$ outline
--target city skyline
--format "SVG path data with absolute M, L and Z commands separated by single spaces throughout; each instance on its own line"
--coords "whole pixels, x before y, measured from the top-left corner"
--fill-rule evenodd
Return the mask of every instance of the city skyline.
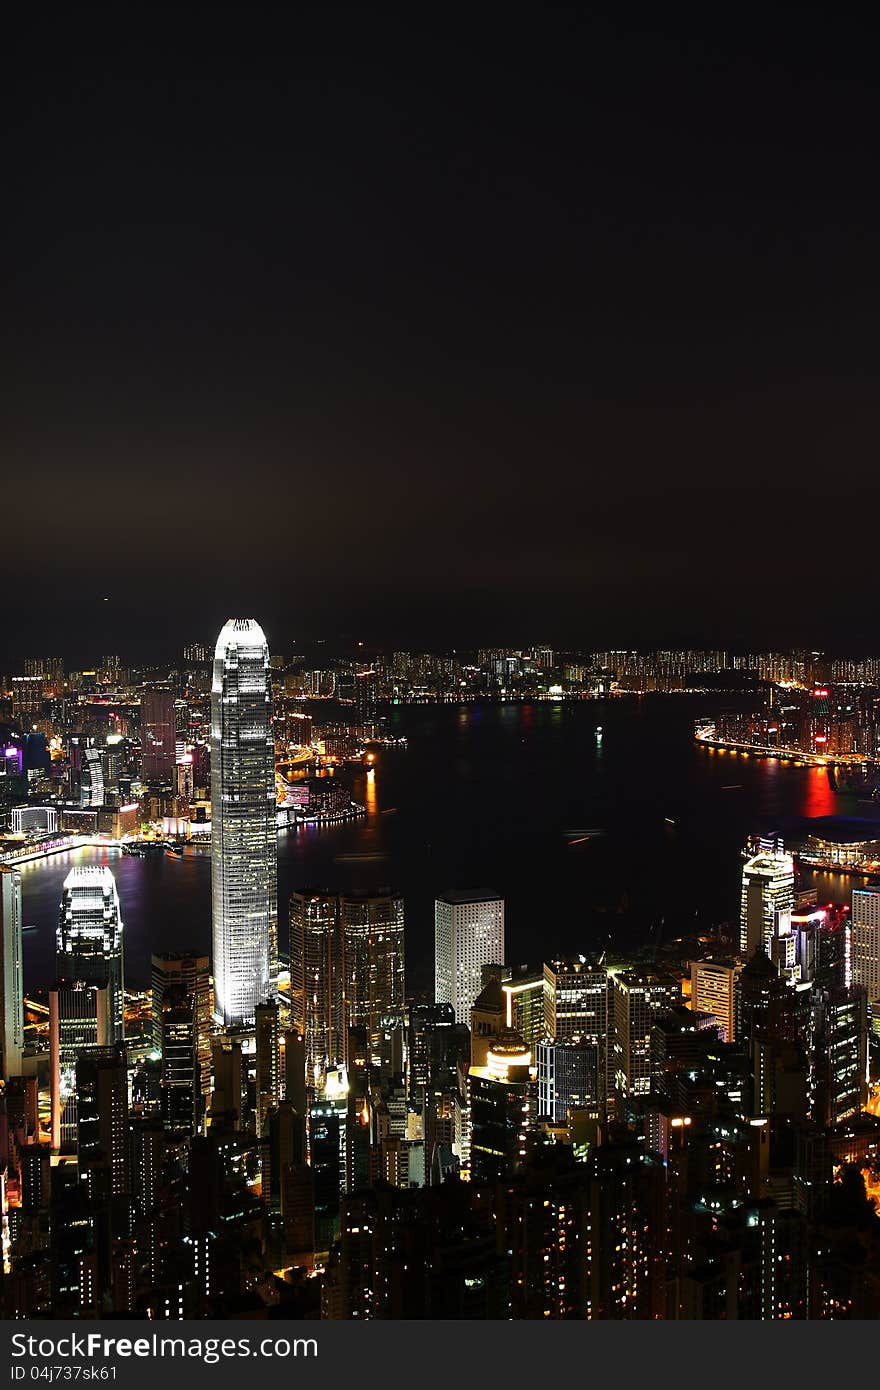
M 0 575 L 0 1325 L 98 1327 L 98 1337 L 13 1336 L 12 1380 L 116 1379 L 109 1343 L 151 1377 L 232 1362 L 266 1384 L 277 1359 L 334 1350 L 333 1321 L 436 1323 L 437 1371 L 454 1378 L 465 1338 L 445 1326 L 497 1322 L 522 1380 L 511 1322 L 860 1322 L 880 1320 L 880 476 L 875 454 L 880 193 L 871 177 L 879 99 L 868 26 L 818 10 L 635 9 L 598 5 L 424 12 L 359 6 L 129 12 L 15 10 L 8 21 L 0 344 L 6 496 Z M 363 1356 L 355 1378 L 417 1374 Z

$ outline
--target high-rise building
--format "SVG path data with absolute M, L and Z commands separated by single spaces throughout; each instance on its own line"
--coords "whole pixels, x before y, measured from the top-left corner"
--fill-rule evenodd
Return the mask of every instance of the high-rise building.
M 770 951 L 770 944 L 775 937 L 788 935 L 791 912 L 794 906 L 794 867 L 791 855 L 784 852 L 779 842 L 761 845 L 756 853 L 744 863 L 742 877 L 740 941 L 740 953 L 747 961 L 760 946 Z
M 278 1005 L 274 1000 L 257 1004 L 255 1012 L 256 1022 L 256 1131 L 258 1136 L 264 1137 L 269 1133 L 268 1114 L 278 1106 L 281 1095 L 281 1034 Z
M 73 867 L 64 880 L 56 944 L 56 972 L 59 978 L 95 982 L 107 986 L 110 1016 L 108 1043 L 122 1042 L 124 1034 L 123 927 L 118 894 L 113 874 L 105 867 L 90 865 Z
M 730 1044 L 736 1039 L 735 1021 L 735 985 L 741 966 L 732 961 L 707 959 L 691 962 L 691 1006 L 693 1010 L 713 1014 L 720 1025 L 722 1039 Z
M 525 1163 L 529 1136 L 536 1117 L 536 1088 L 530 1053 L 517 1033 L 505 1031 L 492 1041 L 485 1066 L 471 1066 L 467 1080 L 470 1122 L 469 1150 L 471 1178 L 475 1182 L 504 1180 L 519 1172 Z
M 270 660 L 264 632 L 253 619 L 230 619 L 220 632 L 215 649 L 212 688 L 211 749 L 213 964 L 216 1014 L 226 1026 L 253 1023 L 256 1005 L 269 996 L 271 975 L 277 967 L 277 842 Z
M 110 1191 L 114 1197 L 127 1194 L 131 1191 L 129 1149 L 127 1063 L 125 1044 L 112 1046 L 92 1046 L 83 1050 L 76 1063 L 76 1085 L 78 1101 L 77 1130 L 77 1148 L 80 1167 L 84 1168 L 87 1164 L 100 1164 L 109 1170 Z
M 319 1084 L 328 1067 L 345 1059 L 345 1030 L 341 990 L 334 989 L 334 981 L 340 976 L 338 928 L 338 898 L 334 895 L 295 892 L 290 903 L 290 931 L 291 1017 L 293 1025 L 304 1037 L 306 1070 L 309 1085 Z
M 506 1004 L 506 1027 L 518 1032 L 533 1053 L 539 1041 L 547 1035 L 545 994 L 546 986 L 543 967 L 532 970 L 520 970 L 512 972 L 510 978 L 501 982 Z
M 179 1006 L 181 993 L 193 1000 L 194 1021 L 197 1057 L 200 1072 L 199 1083 L 202 1095 L 208 1097 L 210 1090 L 211 1062 L 211 1042 L 213 1015 L 213 995 L 209 957 L 195 952 L 153 954 L 151 960 L 152 1006 L 152 1033 L 154 1050 L 161 1055 L 163 1043 L 162 1021 L 165 1007 Z
M 378 679 L 376 670 L 370 669 L 364 669 L 355 673 L 355 700 L 359 724 L 368 724 L 374 722 L 377 717 Z
M 184 993 L 176 1008 L 168 997 L 161 1019 L 162 1080 L 161 1085 L 163 1123 L 168 1133 L 179 1132 L 194 1133 L 199 1123 L 201 1106 L 200 1071 L 197 1055 L 197 1036 L 193 997 Z
M 497 893 L 474 891 L 450 891 L 439 896 L 435 902 L 435 998 L 437 1002 L 452 1004 L 457 1022 L 468 1023 L 472 1007 L 483 987 L 482 968 L 485 964 L 503 963 L 505 952 L 504 917 L 504 901 Z
M 550 1118 L 554 1123 L 567 1124 L 569 1109 L 594 1110 L 598 1105 L 598 1048 L 590 1043 L 562 1043 L 546 1040 L 537 1044 L 538 1100 L 538 1116 Z
M 867 1098 L 867 1018 L 866 995 L 863 987 L 855 987 L 814 992 L 814 1077 L 815 1087 L 814 1114 L 819 1126 L 831 1127 L 856 1120 Z
M 76 1066 L 81 1054 L 90 1047 L 106 1047 L 111 1041 L 111 1020 L 109 992 L 105 976 L 103 984 L 94 980 L 58 979 L 49 992 L 51 1128 L 53 1149 L 73 1151 L 77 1140 Z
M 611 976 L 605 966 L 582 957 L 570 960 L 558 960 L 546 963 L 544 969 L 545 1036 L 559 1044 L 583 1043 L 595 1047 L 597 1056 L 597 1086 L 600 1103 L 604 1101 L 609 1088 L 613 1086 L 613 1023 L 614 1015 Z
M 20 1073 L 24 1040 L 22 926 L 21 882 L 19 872 L 5 866 L 0 866 L 0 1008 L 2 1012 L 0 1019 L 0 1077 L 5 1080 Z
M 141 731 L 142 781 L 148 784 L 170 785 L 175 777 L 176 749 L 175 705 L 174 694 L 169 689 L 144 690 L 141 697 Z
M 305 1038 L 306 1065 L 310 1083 L 319 1082 L 328 1066 L 348 1062 L 348 1033 L 351 1028 L 366 1029 L 372 1062 L 380 1065 L 382 1039 L 396 1019 L 404 1027 L 404 902 L 400 896 L 386 892 L 343 895 L 295 892 L 290 901 L 290 957 L 292 1022 Z
M 432 1090 L 447 1091 L 452 1089 L 456 1075 L 458 1055 L 467 1056 L 469 1044 L 467 1025 L 456 1024 L 452 1005 L 440 1003 L 412 1003 L 408 1011 L 407 1056 L 407 1086 L 409 1099 L 416 1107 L 420 1106 L 426 1092 Z
M 875 1030 L 880 1022 L 880 883 L 873 883 L 853 890 L 851 920 L 851 967 L 853 984 L 863 987 L 871 1004 Z
M 404 901 L 400 895 L 378 894 L 341 895 L 339 903 L 344 969 L 344 995 L 346 1003 L 346 1028 L 366 1027 L 373 1064 L 379 1065 L 383 1029 L 395 1018 L 403 1025 L 405 996 Z
M 651 969 L 632 969 L 612 974 L 613 1026 L 613 1070 L 609 1067 L 609 1081 L 612 1075 L 615 1088 L 622 1099 L 649 1094 L 651 1085 L 651 1029 L 657 1017 L 680 1002 L 680 986 L 678 982 Z
M 546 1035 L 559 1042 L 588 1041 L 604 1049 L 608 1032 L 610 979 L 608 970 L 602 965 L 580 958 L 568 961 L 561 960 L 548 963 L 544 966 Z

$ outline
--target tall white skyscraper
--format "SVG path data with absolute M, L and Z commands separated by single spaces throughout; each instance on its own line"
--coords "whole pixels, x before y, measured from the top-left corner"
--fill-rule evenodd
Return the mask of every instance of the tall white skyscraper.
M 878 1026 L 880 1011 L 880 885 L 875 884 L 853 890 L 851 920 L 851 963 L 853 984 L 862 986 L 872 1004 L 875 1031 L 879 1031 Z
M 788 938 L 791 933 L 790 919 L 794 903 L 794 865 L 791 855 L 787 854 L 778 843 L 759 846 L 759 852 L 746 861 L 743 867 L 741 905 L 740 953 L 746 959 L 750 959 L 761 945 L 770 953 L 772 941 L 776 938 Z
M 216 1013 L 226 1026 L 254 1022 L 256 1005 L 267 998 L 277 955 L 277 841 L 270 659 L 266 637 L 255 619 L 229 619 L 218 636 L 213 664 L 211 739 L 213 969 Z
M 0 865 L 0 1010 L 0 1046 L 2 1053 L 0 1060 L 0 1075 L 4 1080 L 20 1073 L 24 1037 L 21 882 L 19 872 Z
M 118 894 L 114 876 L 108 868 L 96 865 L 74 867 L 64 880 L 56 943 L 56 972 L 59 979 L 107 986 L 109 1022 L 108 1043 L 121 1042 L 124 1036 L 123 925 Z
M 440 895 L 435 902 L 435 1001 L 453 1005 L 456 1022 L 469 1024 L 471 1008 L 482 989 L 482 966 L 488 964 L 503 964 L 505 955 L 504 918 L 504 901 L 497 893 L 472 891 L 452 891 Z

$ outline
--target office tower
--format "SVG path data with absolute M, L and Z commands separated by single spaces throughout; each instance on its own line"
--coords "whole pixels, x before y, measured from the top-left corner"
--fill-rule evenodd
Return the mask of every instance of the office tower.
M 283 1166 L 280 1183 L 280 1208 L 282 1217 L 286 1255 L 297 1263 L 310 1268 L 313 1264 L 316 1245 L 315 1198 L 315 1180 L 313 1170 L 303 1162 L 289 1162 Z
M 376 671 L 372 669 L 355 672 L 355 701 L 357 710 L 358 722 L 362 725 L 375 722 L 378 711 L 378 677 Z
M 790 918 L 794 905 L 794 869 L 792 857 L 782 850 L 781 842 L 762 843 L 758 852 L 744 863 L 742 875 L 740 942 L 740 955 L 748 961 L 760 946 L 770 950 L 770 942 L 779 935 L 787 935 L 790 928 Z
M 256 1005 L 269 995 L 271 974 L 277 967 L 277 835 L 269 648 L 261 627 L 252 619 L 230 619 L 220 632 L 215 649 L 212 687 L 211 726 L 212 879 L 213 955 L 216 1014 L 226 1026 L 253 1023 Z
M 18 871 L 0 865 L 0 973 L 0 1006 L 2 1013 L 0 1020 L 0 1078 L 8 1081 L 9 1077 L 20 1073 L 24 1039 L 24 1030 L 21 879 Z
M 736 962 L 706 959 L 691 962 L 691 1006 L 694 1011 L 713 1014 L 718 1021 L 723 1041 L 733 1043 L 736 1037 L 735 1020 L 735 984 L 741 968 Z
M 792 989 L 784 982 L 763 948 L 759 948 L 743 968 L 736 983 L 735 1032 L 737 1040 L 747 1046 L 757 1037 L 781 1043 L 797 1041 L 800 992 Z
M 676 1005 L 680 999 L 680 984 L 651 969 L 634 969 L 612 974 L 613 1045 L 609 1077 L 620 1097 L 624 1100 L 649 1093 L 651 1081 L 651 1060 L 650 1047 L 651 1029 L 658 1015 Z
M 127 1054 L 125 1044 L 91 1046 L 82 1051 L 75 1064 L 77 1100 L 77 1152 L 81 1172 L 90 1165 L 100 1165 L 108 1171 L 110 1193 L 114 1196 L 128 1195 L 131 1190 L 128 1120 Z
M 852 983 L 863 988 L 871 1005 L 875 1030 L 880 1024 L 880 883 L 873 883 L 853 890 L 851 918 L 851 961 Z
M 124 1035 L 123 927 L 115 879 L 109 869 L 96 866 L 79 866 L 72 869 L 64 880 L 56 947 L 56 972 L 59 978 L 97 982 L 107 986 L 110 1012 L 110 1032 L 107 1043 L 122 1042 Z
M 316 1249 L 327 1250 L 338 1230 L 340 1197 L 345 1187 L 347 1170 L 346 1136 L 350 1089 L 348 1076 L 344 1065 L 327 1069 L 320 1088 L 316 1087 L 309 1107 L 308 1126 L 310 1161 L 314 1176 L 316 1239 Z
M 502 1180 L 518 1173 L 525 1163 L 529 1135 L 536 1117 L 536 1088 L 530 1053 L 518 1035 L 505 1031 L 489 1047 L 485 1067 L 470 1067 L 467 1080 L 470 1121 L 469 1160 L 471 1181 L 478 1183 Z
M 335 895 L 296 893 L 292 894 L 290 905 L 290 930 L 291 1018 L 293 1025 L 304 1037 L 306 1070 L 308 1085 L 319 1085 L 328 1067 L 343 1060 L 346 1042 L 342 992 L 333 985 L 342 973 L 339 958 L 338 919 L 338 900 Z
M 821 1127 L 832 1127 L 856 1120 L 867 1098 L 867 1001 L 864 987 L 856 986 L 851 988 L 817 991 L 813 994 L 814 1016 L 814 1042 L 813 1075 L 815 1092 L 814 1105 L 814 1119 Z
M 546 1004 L 545 997 L 546 987 L 543 967 L 532 970 L 517 970 L 512 972 L 509 979 L 501 981 L 506 1003 L 506 1026 L 520 1034 L 526 1044 L 533 1052 L 540 1040 L 547 1036 Z
M 409 1101 L 420 1107 L 426 1088 L 432 1085 L 446 1052 L 446 1039 L 455 1025 L 454 1010 L 450 1004 L 424 1003 L 415 1003 L 410 1005 L 408 1012 L 407 1043 L 407 1090 Z
M 457 1023 L 468 1023 L 471 1009 L 482 988 L 482 967 L 486 964 L 503 962 L 505 957 L 504 916 L 504 902 L 496 893 L 473 891 L 450 891 L 439 896 L 435 903 L 435 1001 L 453 1004 Z
M 341 895 L 339 903 L 344 971 L 343 989 L 346 1006 L 346 1028 L 363 1027 L 367 1029 L 371 1059 L 379 1066 L 383 1026 L 398 1018 L 402 1027 L 404 1012 L 405 967 L 404 940 L 404 902 L 400 895 L 382 894 Z
M 292 1164 L 303 1164 L 306 1158 L 306 1115 L 298 1111 L 290 1099 L 280 1101 L 277 1107 L 268 1112 L 266 1130 L 269 1138 L 268 1159 L 268 1175 L 264 1163 L 263 1195 L 270 1197 L 276 1207 L 282 1202 L 282 1179 L 285 1169 Z
M 281 1035 L 278 1004 L 273 1001 L 258 1004 L 255 1011 L 256 1055 L 256 1131 L 258 1136 L 264 1136 L 268 1131 L 268 1113 L 278 1106 L 281 1093 Z
M 142 782 L 152 785 L 170 785 L 175 777 L 176 749 L 175 699 L 171 690 L 156 689 L 144 691 L 141 696 L 141 754 Z
M 604 1051 L 608 1031 L 610 982 L 609 973 L 603 965 L 595 964 L 581 957 L 571 961 L 557 960 L 544 965 L 546 1035 L 558 1042 L 586 1041 L 592 1043 Z
M 404 904 L 401 896 L 387 893 L 335 895 L 295 892 L 290 903 L 291 1021 L 305 1038 L 306 1066 L 310 1084 L 319 1084 L 326 1068 L 348 1060 L 348 1032 L 353 1027 L 367 1030 L 371 1061 L 380 1066 L 383 1037 L 396 1019 L 402 1028 L 404 1016 Z
M 201 1106 L 200 1070 L 198 1059 L 196 1023 L 193 998 L 183 991 L 176 1006 L 172 996 L 167 996 L 161 1019 L 162 1040 L 161 1044 L 162 1064 L 161 1094 L 163 1124 L 169 1132 L 179 1131 L 193 1134 L 199 1126 Z
M 588 1042 L 562 1043 L 546 1040 L 537 1044 L 538 1117 L 547 1117 L 557 1124 L 567 1124 L 569 1109 L 594 1110 L 598 1107 L 598 1048 Z
M 201 643 L 192 643 L 183 648 L 183 658 L 185 663 L 196 665 L 205 664 L 209 663 L 211 659 L 211 653 L 209 647 Z
M 211 1124 L 237 1130 L 242 1126 L 246 1072 L 244 1067 L 241 1043 L 237 1040 L 220 1037 L 212 1041 L 212 1065 L 213 1087 L 210 1112 Z
M 51 1124 L 53 1149 L 72 1151 L 77 1139 L 76 1063 L 83 1050 L 94 1046 L 105 1047 L 113 1041 L 110 996 L 106 978 L 103 982 L 75 979 L 58 979 L 49 992 Z
M 613 1085 L 613 1009 L 611 977 L 605 966 L 582 957 L 570 960 L 558 960 L 544 964 L 545 1037 L 560 1043 L 585 1042 L 597 1049 L 597 1082 L 600 1104 L 604 1104 L 607 1092 Z
M 210 1094 L 211 1062 L 211 1041 L 213 1017 L 213 995 L 209 957 L 195 952 L 176 953 L 154 953 L 151 958 L 152 1008 L 152 1033 L 154 1050 L 161 1055 L 162 1049 L 162 1018 L 166 999 L 179 1001 L 182 991 L 193 1000 L 197 1056 L 200 1071 L 199 1084 L 203 1098 Z
M 80 803 L 81 807 L 102 807 L 107 799 L 104 779 L 104 767 L 100 750 L 95 747 L 87 747 L 82 750 L 79 773 Z

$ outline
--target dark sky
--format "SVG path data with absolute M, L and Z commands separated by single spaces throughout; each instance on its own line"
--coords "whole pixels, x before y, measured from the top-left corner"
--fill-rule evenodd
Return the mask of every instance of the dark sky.
M 878 436 L 880 201 L 875 41 L 843 16 L 776 7 L 631 10 L 549 7 L 319 8 L 293 19 L 282 9 L 131 8 L 120 31 L 108 9 L 18 22 L 6 46 L 0 335 L 5 499 L 0 564 L 8 661 L 27 653 L 147 655 L 214 632 L 227 613 L 253 613 L 278 648 L 338 633 L 423 645 L 544 638 L 559 643 L 807 643 L 878 651 Z

